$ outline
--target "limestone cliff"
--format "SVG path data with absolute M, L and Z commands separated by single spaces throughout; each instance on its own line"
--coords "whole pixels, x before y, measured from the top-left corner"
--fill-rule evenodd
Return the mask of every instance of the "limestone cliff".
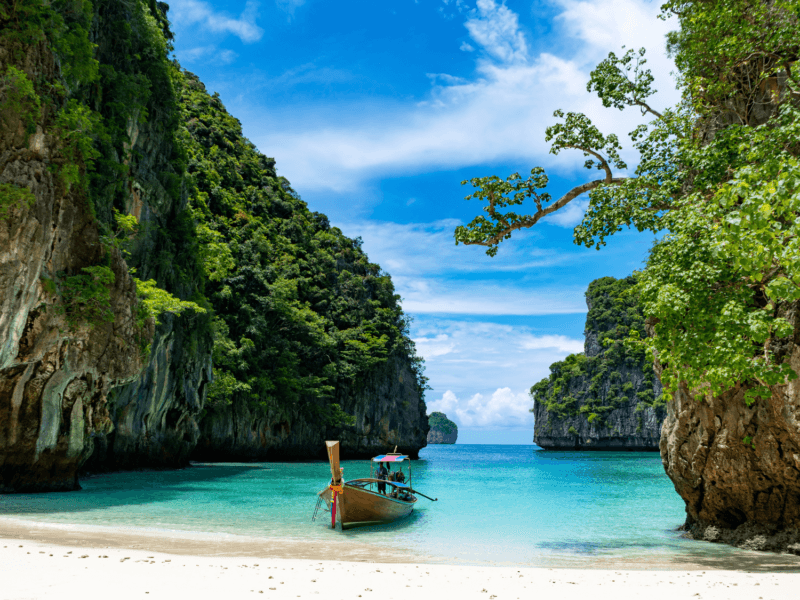
M 370 374 L 367 380 L 352 388 L 344 387 L 338 390 L 336 399 L 345 415 L 352 416 L 349 423 L 336 422 L 319 409 L 315 418 L 299 410 L 288 413 L 257 406 L 236 403 L 223 408 L 210 408 L 201 422 L 200 442 L 193 455 L 198 460 L 260 460 L 315 457 L 323 459 L 326 455 L 322 440 L 340 439 L 343 456 L 349 458 L 366 458 L 393 450 L 397 445 L 398 451 L 417 458 L 420 449 L 426 445 L 425 406 L 417 387 L 415 375 L 405 357 L 395 356 Z M 325 405 L 319 401 L 316 406 L 323 410 Z
M 739 385 L 716 397 L 694 399 L 683 386 L 669 403 L 660 446 L 664 467 L 686 504 L 686 527 L 688 534 L 696 539 L 727 543 L 753 550 L 786 551 L 800 555 L 800 378 L 785 385 L 771 386 L 771 398 L 758 400 L 749 407 L 744 398 L 745 387 Z M 782 353 L 795 372 L 800 372 L 800 318 L 796 304 L 787 316 L 794 325 L 794 337 L 789 340 L 782 340 Z
M 114 429 L 107 407 L 109 391 L 134 378 L 142 366 L 141 339 L 153 334 L 137 324 L 136 289 L 118 250 L 101 246 L 99 228 L 85 189 L 66 180 L 63 169 L 70 153 L 54 125 L 56 107 L 44 106 L 37 110 L 32 93 L 25 99 L 30 106 L 14 105 L 7 100 L 28 81 L 45 78 L 57 81 L 59 69 L 53 55 L 43 43 L 32 46 L 0 43 L 0 70 L 16 75 L 4 79 L 0 88 L 0 182 L 4 195 L 14 190 L 30 190 L 30 202 L 7 204 L 8 194 L 3 198 L 8 210 L 0 221 L 0 492 L 76 489 L 78 470 L 93 449 L 93 438 Z M 95 277 L 112 272 L 99 318 L 93 311 Z M 104 271 L 83 271 L 99 266 Z M 85 174 L 85 163 L 76 165 Z M 7 67 L 16 63 L 16 73 Z
M 453 444 L 457 442 L 458 430 L 456 423 L 448 419 L 445 414 L 438 412 L 432 412 L 428 419 L 430 427 L 427 438 L 428 444 Z
M 646 359 L 642 351 L 625 348 L 622 342 L 631 328 L 644 329 L 642 314 L 633 297 L 626 293 L 636 281 L 631 277 L 619 280 L 608 277 L 592 281 L 586 293 L 588 311 L 586 323 L 584 353 L 570 356 L 550 366 L 551 375 L 530 388 L 534 402 L 534 443 L 546 449 L 607 450 L 657 450 L 665 412 L 659 379 L 655 376 L 652 363 Z
M 115 190 L 103 176 L 92 189 L 100 220 L 113 221 L 113 209 L 135 216 L 140 224 L 138 236 L 127 243 L 128 262 L 141 280 L 154 279 L 160 287 L 181 298 L 191 298 L 205 305 L 202 293 L 205 278 L 197 254 L 197 236 L 191 215 L 190 186 L 185 171 L 185 151 L 180 140 L 180 114 L 178 94 L 173 81 L 177 68 L 167 57 L 167 42 L 171 37 L 166 18 L 166 4 L 115 1 L 95 3 L 90 34 L 96 42 L 95 56 L 100 66 L 102 93 L 85 97 L 112 127 L 115 121 L 124 128 L 114 146 L 102 145 L 106 160 L 127 167 L 126 183 Z M 105 471 L 126 468 L 173 468 L 187 465 L 198 438 L 198 418 L 204 404 L 207 385 L 211 379 L 211 336 L 209 315 L 186 313 L 179 316 L 163 314 L 151 343 L 148 362 L 136 379 L 111 391 L 108 406 L 115 428 L 94 438 L 95 450 L 84 468 L 90 471 Z M 122 85 L 145 84 L 141 102 L 121 108 Z
M 424 376 L 390 278 L 320 213 L 312 213 L 274 168 L 275 162 L 257 152 L 219 100 L 169 58 L 171 35 L 166 17 L 168 5 L 147 0 L 88 1 L 75 4 L 21 0 L 0 13 L 0 409 L 0 491 L 73 489 L 80 469 L 94 472 L 130 468 L 169 468 L 187 465 L 195 447 L 204 460 L 318 455 L 325 437 L 340 436 L 346 451 L 367 455 L 394 445 L 414 456 L 425 443 Z M 193 301 L 198 311 L 172 314 L 180 300 Z M 157 297 L 146 296 L 140 283 L 155 284 Z M 123 229 L 120 218 L 135 218 L 135 230 Z

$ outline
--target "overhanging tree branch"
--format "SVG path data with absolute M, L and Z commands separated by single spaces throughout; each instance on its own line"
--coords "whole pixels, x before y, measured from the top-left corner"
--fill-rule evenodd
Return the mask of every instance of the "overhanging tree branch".
M 487 208 L 487 213 L 503 225 L 492 235 L 484 239 L 463 239 L 459 234 L 468 230 L 465 226 L 459 226 L 456 230 L 456 241 L 465 245 L 479 245 L 489 247 L 497 246 L 502 240 L 508 238 L 513 231 L 532 227 L 542 218 L 557 211 L 579 196 L 596 188 L 601 185 L 616 185 L 628 178 L 613 178 L 609 176 L 605 179 L 591 181 L 573 188 L 552 204 L 544 208 L 537 202 L 538 209 L 534 214 L 518 218 L 510 223 L 507 215 L 497 212 L 494 201 Z

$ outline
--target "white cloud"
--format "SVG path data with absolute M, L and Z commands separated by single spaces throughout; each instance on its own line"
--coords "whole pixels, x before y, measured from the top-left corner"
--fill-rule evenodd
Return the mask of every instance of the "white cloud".
M 467 400 L 459 399 L 452 391 L 447 390 L 440 399 L 428 402 L 428 412 L 438 411 L 444 413 L 451 419 L 457 422 L 460 426 L 478 428 L 494 427 L 533 427 L 534 418 L 530 410 L 533 402 L 527 392 L 514 393 L 508 386 L 496 390 L 487 397 L 480 393 L 475 394 Z
M 408 278 L 393 275 L 393 280 L 403 299 L 402 304 L 404 310 L 412 314 L 489 315 L 520 315 L 525 316 L 567 314 L 586 312 L 582 289 L 574 288 L 557 288 L 537 287 L 535 291 L 514 283 L 505 283 L 494 280 L 446 280 L 430 278 Z
M 429 73 L 425 75 L 434 83 L 438 81 L 444 84 L 451 85 L 461 84 L 466 83 L 466 79 L 459 77 L 455 77 L 451 75 L 444 73 Z
M 660 3 L 634 2 L 627 0 L 602 0 L 593 2 L 569 0 L 555 0 L 564 10 L 556 19 L 564 22 L 566 27 L 577 37 L 595 48 L 608 49 L 614 51 L 624 44 L 635 48 L 652 45 L 653 40 L 650 36 L 654 28 L 653 20 L 660 7 Z M 659 34 L 663 27 L 658 27 Z
M 525 335 L 520 337 L 520 345 L 523 349 L 530 350 L 536 350 L 554 348 L 560 352 L 569 353 L 579 353 L 584 351 L 584 342 L 580 340 L 576 340 L 562 335 L 547 335 L 541 336 Z
M 476 50 L 473 46 L 466 42 L 462 42 L 461 47 L 460 45 L 460 50 L 468 52 L 472 52 Z
M 454 273 L 470 273 L 527 272 L 533 269 L 581 262 L 582 258 L 577 249 L 567 251 L 537 247 L 524 243 L 529 240 L 540 240 L 536 232 L 527 231 L 521 232 L 515 237 L 517 243 L 509 245 L 496 257 L 487 257 L 483 247 L 455 245 L 453 234 L 455 227 L 462 223 L 456 219 L 444 219 L 426 223 L 408 223 L 404 224 L 371 220 L 355 220 L 337 224 L 345 234 L 361 237 L 370 260 L 379 264 L 394 276 L 409 276 Z
M 557 0 L 562 11 L 556 21 L 562 29 L 558 38 L 563 50 L 534 54 L 527 43 L 514 12 L 493 0 L 481 0 L 464 23 L 470 36 L 469 46 L 477 48 L 474 78 L 466 82 L 437 75 L 429 96 L 415 105 L 387 103 L 379 99 L 338 110 L 335 118 L 318 116 L 317 106 L 288 115 L 285 123 L 272 123 L 253 139 L 262 150 L 281 157 L 281 170 L 290 180 L 302 182 L 301 189 L 355 190 L 368 178 L 510 160 L 566 170 L 577 169 L 584 159 L 578 151 L 553 158 L 544 139 L 544 129 L 555 120 L 551 115 L 556 108 L 585 112 L 603 131 L 625 133 L 642 121 L 636 110 L 622 112 L 605 108 L 585 87 L 591 69 L 610 51 L 620 52 L 621 46 L 649 48 L 650 64 L 660 90 L 653 103 L 660 107 L 672 104 L 679 98 L 669 73 L 673 67 L 664 50 L 664 35 L 672 26 L 657 19 L 658 5 L 642 0 L 599 0 L 591 3 Z M 550 222 L 566 226 L 578 218 L 571 214 Z M 624 156 L 635 163 L 635 156 L 629 153 Z
M 431 338 L 419 338 L 415 340 L 417 351 L 419 355 L 431 358 L 442 355 L 449 354 L 455 350 L 455 346 L 446 334 L 441 334 Z
M 208 3 L 197 0 L 171 0 L 170 5 L 172 13 L 171 20 L 177 27 L 182 28 L 192 25 L 197 25 L 213 33 L 229 33 L 239 37 L 244 43 L 250 43 L 260 40 L 263 35 L 263 29 L 256 24 L 258 13 L 258 3 L 249 0 L 238 19 L 217 11 Z
M 585 313 L 584 289 L 573 285 L 541 286 L 532 291 L 524 276 L 534 270 L 579 264 L 585 259 L 580 249 L 559 250 L 539 247 L 535 248 L 532 243 L 541 241 L 535 232 L 524 232 L 516 237 L 517 243 L 509 245 L 495 258 L 487 257 L 482 247 L 454 246 L 453 231 L 459 220 L 446 219 L 433 222 L 403 224 L 375 221 L 354 221 L 337 225 L 348 235 L 361 237 L 369 259 L 390 273 L 405 310 L 413 314 L 529 315 Z
M 436 319 L 422 315 L 413 325 L 414 339 L 418 352 L 426 360 L 426 373 L 433 388 L 426 400 L 429 412 L 439 410 L 464 427 L 515 427 L 532 425 L 532 416 L 527 411 L 533 406 L 527 391 L 534 383 L 549 375 L 549 366 L 567 355 L 583 351 L 583 341 L 552 333 L 542 333 L 523 325 L 512 326 L 489 322 Z

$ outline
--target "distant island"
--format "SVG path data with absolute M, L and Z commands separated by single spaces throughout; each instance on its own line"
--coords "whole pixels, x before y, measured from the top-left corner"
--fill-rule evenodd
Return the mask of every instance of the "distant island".
M 430 429 L 427 436 L 427 444 L 452 444 L 456 443 L 458 432 L 457 424 L 448 419 L 444 413 L 438 412 L 433 412 L 428 416 Z

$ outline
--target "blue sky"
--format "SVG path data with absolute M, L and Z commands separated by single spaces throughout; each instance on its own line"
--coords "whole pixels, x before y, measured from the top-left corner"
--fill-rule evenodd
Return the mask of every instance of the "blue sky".
M 277 168 L 312 209 L 323 212 L 350 237 L 361 236 L 368 256 L 391 274 L 406 311 L 415 317 L 412 332 L 430 376 L 429 410 L 442 410 L 460 425 L 459 443 L 531 443 L 533 423 L 528 387 L 547 375 L 549 364 L 582 349 L 585 314 L 584 291 L 591 280 L 603 276 L 622 277 L 641 267 L 653 235 L 626 231 L 617 235 L 601 252 L 574 246 L 571 231 L 587 205 L 581 198 L 503 244 L 497 257 L 488 258 L 479 247 L 454 246 L 452 230 L 481 212 L 478 203 L 463 201 L 471 189 L 459 181 L 475 176 L 526 173 L 534 166 L 546 167 L 553 197 L 597 175 L 584 170 L 581 153 L 550 155 L 543 136 L 556 108 L 584 112 L 605 132 L 624 136 L 643 119 L 637 112 L 607 109 L 585 89 L 590 70 L 611 51 L 620 53 L 622 47 L 646 47 L 658 90 L 653 104 L 663 107 L 678 101 L 663 37 L 673 24 L 656 19 L 660 3 L 635 0 L 354 0 L 347 2 L 318 0 L 172 0 L 169 16 L 176 34 L 175 54 L 184 67 L 196 73 L 242 123 L 245 134 L 264 153 L 277 159 Z M 624 155 L 630 166 L 637 160 L 629 147 Z

